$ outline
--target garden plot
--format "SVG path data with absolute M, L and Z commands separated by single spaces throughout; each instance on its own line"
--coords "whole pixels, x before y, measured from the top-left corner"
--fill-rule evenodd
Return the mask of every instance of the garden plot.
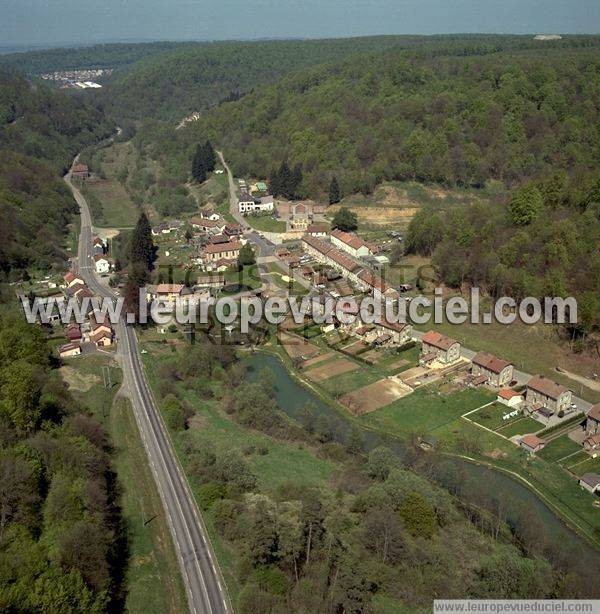
M 296 335 L 286 334 L 282 334 L 280 337 L 280 341 L 289 357 L 293 360 L 308 360 L 320 354 L 319 348 L 305 339 Z
M 341 358 L 333 361 L 318 365 L 306 371 L 306 375 L 314 382 L 320 382 L 335 376 L 350 372 L 358 369 L 360 367 L 355 363 L 345 358 Z
M 411 393 L 412 389 L 404 383 L 399 378 L 385 378 L 343 396 L 340 400 L 343 405 L 356 415 L 362 415 L 386 406 L 403 397 Z

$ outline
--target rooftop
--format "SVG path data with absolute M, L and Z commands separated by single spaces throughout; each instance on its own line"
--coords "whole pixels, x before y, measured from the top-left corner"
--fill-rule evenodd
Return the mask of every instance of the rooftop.
M 567 388 L 542 375 L 535 375 L 527 383 L 527 388 L 540 393 L 545 396 L 555 400 L 568 391 Z
M 472 362 L 477 365 L 494 373 L 499 374 L 507 367 L 511 365 L 511 363 L 505 360 L 499 358 L 487 352 L 479 351 L 473 358 Z
M 436 331 L 430 330 L 424 335 L 422 339 L 423 343 L 433 346 L 446 351 L 454 344 L 458 343 L 455 339 L 448 337 Z

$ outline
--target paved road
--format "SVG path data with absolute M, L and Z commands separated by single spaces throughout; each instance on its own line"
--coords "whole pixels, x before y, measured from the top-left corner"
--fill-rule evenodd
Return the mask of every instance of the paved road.
M 190 611 L 196 614 L 230 612 L 225 586 L 203 524 L 186 480 L 177 461 L 164 425 L 147 383 L 140 360 L 134 329 L 122 320 L 116 327 L 120 360 L 122 365 L 124 377 L 124 390 L 130 397 L 136 419 L 169 524 L 187 592 Z M 100 282 L 95 273 L 92 254 L 92 222 L 89 207 L 80 192 L 72 183 L 69 173 L 65 178 L 80 208 L 81 216 L 81 229 L 78 254 L 78 270 L 92 291 L 100 296 L 111 298 L 116 297 L 111 289 Z

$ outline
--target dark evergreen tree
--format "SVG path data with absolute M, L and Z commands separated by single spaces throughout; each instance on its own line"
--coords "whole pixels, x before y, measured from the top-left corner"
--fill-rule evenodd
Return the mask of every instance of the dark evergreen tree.
M 269 176 L 268 182 L 270 191 L 273 196 L 277 196 L 281 195 L 281 185 L 279 173 L 277 169 L 272 169 L 272 170 Z
M 341 196 L 339 184 L 337 178 L 334 176 L 331 181 L 329 189 L 329 204 L 331 205 L 340 202 Z
M 281 188 L 281 195 L 289 199 L 293 197 L 292 191 L 293 177 L 292 172 L 287 162 L 283 161 L 281 164 L 279 171 L 279 180 Z
M 195 181 L 201 183 L 205 181 L 207 172 L 206 163 L 205 157 L 206 153 L 203 146 L 198 145 L 192 160 L 192 175 Z
M 207 172 L 213 172 L 215 168 L 217 158 L 213 146 L 208 139 L 202 148 L 204 166 Z
M 135 227 L 131 237 L 130 250 L 130 264 L 142 264 L 148 271 L 152 269 L 155 256 L 155 248 L 152 239 L 150 223 L 145 213 L 142 212 Z

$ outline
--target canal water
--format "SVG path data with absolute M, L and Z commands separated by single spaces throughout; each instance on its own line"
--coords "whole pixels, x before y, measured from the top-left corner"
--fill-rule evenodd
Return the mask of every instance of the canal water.
M 444 470 L 435 478 L 444 485 L 446 475 L 460 476 L 460 480 L 469 483 L 470 488 L 460 488 L 460 497 L 477 506 L 491 507 L 490 511 L 496 511 L 496 505 L 490 506 L 490 500 L 501 502 L 502 512 L 510 524 L 512 518 L 523 517 L 523 510 L 527 510 L 527 522 L 536 526 L 536 537 L 542 541 L 544 548 L 557 561 L 575 558 L 581 566 L 600 565 L 600 552 L 572 530 L 528 488 L 510 476 L 482 465 L 478 465 L 459 458 L 444 457 Z M 316 416 L 325 415 L 335 424 L 334 436 L 337 441 L 344 442 L 348 431 L 356 425 L 313 392 L 293 378 L 277 355 L 259 352 L 245 358 L 243 362 L 248 370 L 248 377 L 251 381 L 257 379 L 262 369 L 269 369 L 274 375 L 276 401 L 281 409 L 292 418 L 299 419 L 306 404 L 310 401 Z M 404 441 L 365 428 L 361 430 L 366 452 L 383 444 L 394 450 L 402 461 L 414 457 L 414 448 Z

